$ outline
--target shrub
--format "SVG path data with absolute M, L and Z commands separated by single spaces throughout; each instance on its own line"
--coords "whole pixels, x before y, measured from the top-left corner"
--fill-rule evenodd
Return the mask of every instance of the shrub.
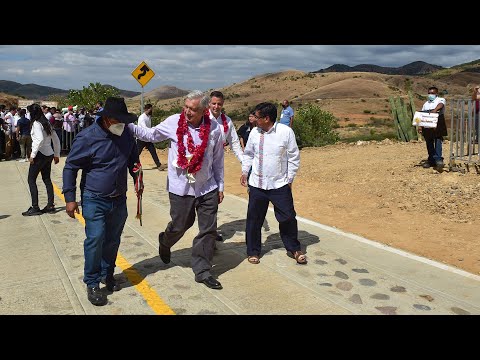
M 306 105 L 299 107 L 296 111 L 293 124 L 293 128 L 299 148 L 306 147 L 317 147 L 335 143 L 339 140 L 338 134 L 334 131 L 334 127 L 337 125 L 337 121 L 332 113 L 322 110 L 318 105 L 312 104 L 306 104 Z

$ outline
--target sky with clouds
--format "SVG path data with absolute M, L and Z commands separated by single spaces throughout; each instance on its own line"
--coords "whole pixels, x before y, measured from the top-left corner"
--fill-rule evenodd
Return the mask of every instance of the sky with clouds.
M 80 89 L 92 82 L 112 85 L 123 90 L 141 91 L 141 86 L 130 73 L 144 60 L 156 74 L 144 88 L 145 92 L 164 85 L 170 85 L 187 90 L 197 89 L 205 90 L 218 88 L 247 80 L 257 75 L 291 69 L 306 71 L 315 71 L 338 63 L 353 66 L 360 64 L 370 64 L 393 67 L 402 66 L 415 61 L 423 61 L 432 64 L 448 67 L 480 59 L 480 45 L 44 45 L 43 45 L 2 45 L 0 49 L 0 80 L 9 80 L 24 84 L 31 83 L 63 89 Z

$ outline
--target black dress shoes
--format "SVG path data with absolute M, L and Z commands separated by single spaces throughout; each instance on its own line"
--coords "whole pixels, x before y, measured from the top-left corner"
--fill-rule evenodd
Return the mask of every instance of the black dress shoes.
M 163 234 L 164 233 L 160 233 L 159 236 L 159 255 L 162 261 L 166 264 L 170 263 L 171 257 L 171 253 L 170 248 L 167 247 L 162 244 L 161 242 Z
M 223 288 L 220 282 L 215 279 L 211 276 L 202 281 L 198 281 L 204 284 L 208 287 L 212 289 L 221 289 Z
M 45 206 L 42 210 L 41 209 L 42 213 L 55 213 L 56 211 L 55 206 L 53 205 L 49 205 Z
M 107 304 L 108 302 L 107 296 L 102 292 L 98 286 L 92 288 L 88 287 L 87 286 L 87 291 L 88 299 L 93 305 L 98 306 L 103 306 Z
M 37 207 L 30 207 L 27 211 L 23 212 L 22 213 L 23 216 L 30 216 L 41 215 L 42 213 L 42 211 Z

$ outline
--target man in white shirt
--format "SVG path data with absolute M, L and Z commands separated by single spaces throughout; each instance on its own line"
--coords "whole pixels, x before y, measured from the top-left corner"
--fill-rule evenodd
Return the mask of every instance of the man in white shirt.
M 44 105 L 42 105 L 42 110 L 45 116 L 50 123 L 51 116 L 52 118 L 52 113 L 50 112 L 50 108 L 48 106 Z
M 434 112 L 439 114 L 436 128 L 418 128 L 418 132 L 423 133 L 426 142 L 428 157 L 427 161 L 423 165 L 424 168 L 434 167 L 439 172 L 443 171 L 444 164 L 442 154 L 442 148 L 443 136 L 447 136 L 447 129 L 444 115 L 445 111 L 446 100 L 444 98 L 438 97 L 438 87 L 430 87 L 428 90 L 428 100 L 423 104 L 422 111 Z
M 194 224 L 196 216 L 199 231 L 193 240 L 191 262 L 196 281 L 204 284 L 211 289 L 222 289 L 221 283 L 215 279 L 211 273 L 215 244 L 218 205 L 223 201 L 224 181 L 224 151 L 221 130 L 217 122 L 211 121 L 208 112 L 209 96 L 198 90 L 194 90 L 186 95 L 183 111 L 179 114 L 171 115 L 159 124 L 152 128 L 142 128 L 133 124 L 128 125 L 136 137 L 149 142 L 158 142 L 170 139 L 170 145 L 168 153 L 168 176 L 167 187 L 169 194 L 171 219 L 164 231 L 159 234 L 159 254 L 162 261 L 167 264 L 171 261 L 171 249 Z
M 222 136 L 224 147 L 227 142 L 229 144 L 231 149 L 234 153 L 238 160 L 242 163 L 243 156 L 243 152 L 240 143 L 235 127 L 230 117 L 229 117 L 224 113 L 222 111 L 224 103 L 224 96 L 222 92 L 218 91 L 214 91 L 210 93 L 209 111 L 210 113 L 210 119 L 217 122 L 219 124 L 222 131 Z M 221 234 L 217 233 L 216 241 L 222 241 L 224 240 Z
M 261 248 L 261 230 L 270 202 L 274 205 L 275 216 L 279 223 L 280 235 L 288 254 L 292 256 L 300 264 L 306 264 L 307 260 L 301 249 L 301 245 L 298 239 L 298 229 L 291 188 L 294 179 L 298 170 L 300 161 L 299 151 L 293 130 L 286 125 L 276 122 L 277 112 L 276 106 L 271 103 L 260 103 L 255 108 L 255 117 L 257 121 L 257 127 L 252 130 L 245 148 L 242 165 L 242 175 L 240 181 L 243 186 L 249 185 L 249 200 L 246 224 L 246 237 L 248 261 L 253 264 L 258 264 L 260 260 Z M 247 176 L 251 167 L 252 171 L 250 177 Z
M 210 93 L 209 112 L 210 110 L 210 119 L 216 121 L 220 126 L 222 130 L 222 136 L 224 144 L 228 143 L 231 149 L 239 161 L 242 163 L 243 153 L 237 133 L 234 125 L 230 117 L 223 113 L 222 112 L 223 107 L 224 103 L 224 96 L 222 92 L 218 91 L 214 91 Z
M 150 153 L 156 165 L 157 169 L 161 169 L 161 163 L 156 152 L 154 144 L 150 142 L 143 141 L 137 138 L 137 145 L 139 157 L 145 146 Z M 138 119 L 138 126 L 144 128 L 151 128 L 151 117 L 153 110 L 152 104 L 146 104 L 144 108 L 144 113 L 141 114 Z

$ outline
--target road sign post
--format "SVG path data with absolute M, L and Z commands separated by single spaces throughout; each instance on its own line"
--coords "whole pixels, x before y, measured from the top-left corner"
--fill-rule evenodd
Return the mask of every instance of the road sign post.
M 143 113 L 144 108 L 143 93 L 143 89 L 146 84 L 153 78 L 155 74 L 153 70 L 147 65 L 145 61 L 142 61 L 132 73 L 132 75 L 140 84 L 142 88 L 141 99 L 141 113 Z

